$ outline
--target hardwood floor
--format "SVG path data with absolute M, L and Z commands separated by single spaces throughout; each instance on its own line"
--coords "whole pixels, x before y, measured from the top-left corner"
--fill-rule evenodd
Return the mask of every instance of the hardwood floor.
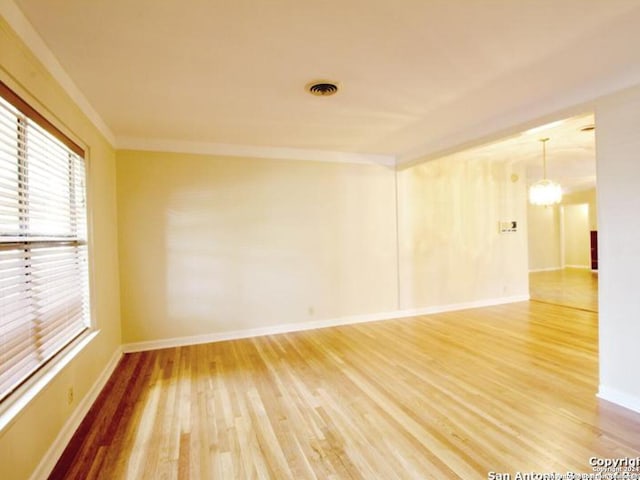
M 529 273 L 530 289 L 530 298 L 534 300 L 598 312 L 598 274 L 588 269 L 566 268 L 561 270 L 535 272 Z
M 640 416 L 597 399 L 597 314 L 538 302 L 525 302 L 488 308 L 132 354 L 126 355 L 59 461 L 50 478 L 149 479 L 167 478 L 192 479 L 487 479 L 489 472 L 592 472 L 589 457 L 635 457 L 640 455 Z

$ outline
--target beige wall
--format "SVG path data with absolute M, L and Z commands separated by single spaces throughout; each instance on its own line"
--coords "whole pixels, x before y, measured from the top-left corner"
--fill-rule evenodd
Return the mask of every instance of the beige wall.
M 595 188 L 584 190 L 563 195 L 562 205 L 587 204 L 589 213 L 588 220 L 588 226 L 589 230 L 598 230 L 597 209 L 597 197 Z
M 640 207 L 640 86 L 611 96 L 599 102 L 596 108 L 596 134 L 598 189 L 599 253 L 599 309 L 600 395 L 610 400 L 640 411 L 640 370 L 638 366 L 637 344 L 640 337 L 640 296 L 637 289 L 640 284 L 640 224 L 638 220 Z
M 181 154 L 122 151 L 117 156 L 123 338 L 125 343 L 218 333 L 392 311 L 397 309 L 397 296 L 394 171 L 384 166 L 216 157 Z
M 119 309 L 118 267 L 115 189 L 115 154 L 110 146 L 6 23 L 3 18 L 0 22 L 0 73 L 2 80 L 28 101 L 54 123 L 86 147 L 88 154 L 88 189 L 91 221 L 92 291 L 94 318 L 100 333 L 21 413 L 13 422 L 0 432 L 0 478 L 16 480 L 29 477 L 41 460 L 79 403 L 95 382 L 121 343 Z M 75 391 L 75 400 L 71 406 L 67 405 L 67 389 L 72 386 Z
M 454 156 L 407 168 L 399 171 L 399 224 L 401 308 L 410 309 L 456 304 L 528 294 L 526 210 L 526 186 L 523 175 L 523 169 L 509 162 L 492 159 L 458 159 Z M 498 230 L 499 221 L 518 221 L 518 232 L 500 234 Z
M 547 207 L 528 205 L 528 213 L 529 271 L 552 269 L 560 269 L 567 265 L 590 266 L 590 244 L 589 231 L 598 229 L 597 215 L 596 188 L 565 194 L 560 205 Z M 582 220 L 583 216 L 578 210 L 570 208 L 565 210 L 564 221 L 560 210 L 579 204 L 588 206 L 588 216 L 586 225 Z M 565 234 L 563 246 L 562 233 L 563 229 Z M 564 247 L 564 259 L 561 251 Z
M 562 206 L 562 210 L 564 246 L 564 265 L 570 267 L 590 267 L 590 240 L 589 217 L 589 204 L 571 204 Z
M 591 267 L 590 238 L 590 230 L 598 230 L 596 188 L 590 189 L 571 193 L 564 195 L 562 203 L 564 222 L 564 263 L 568 266 Z
M 540 206 L 528 204 L 527 210 L 528 228 L 528 247 L 529 269 L 531 271 L 554 269 L 558 269 L 562 268 L 561 248 L 561 240 L 560 233 L 561 227 L 560 216 L 560 207 L 556 206 Z

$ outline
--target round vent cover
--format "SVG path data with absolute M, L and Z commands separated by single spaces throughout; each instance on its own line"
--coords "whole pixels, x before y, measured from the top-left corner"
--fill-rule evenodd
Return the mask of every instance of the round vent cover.
M 328 81 L 314 81 L 307 85 L 306 88 L 311 94 L 318 96 L 329 96 L 335 94 L 338 90 L 338 86 L 336 83 Z

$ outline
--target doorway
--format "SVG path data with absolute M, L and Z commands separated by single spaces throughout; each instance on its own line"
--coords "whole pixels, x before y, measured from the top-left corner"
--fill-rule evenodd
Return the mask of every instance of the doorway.
M 597 232 L 597 221 L 595 207 L 596 198 L 595 189 L 566 195 L 561 205 L 547 207 L 529 206 L 529 259 L 530 269 L 529 280 L 531 300 L 562 305 L 592 311 L 598 311 L 598 280 L 597 271 L 592 269 L 591 245 L 593 232 Z

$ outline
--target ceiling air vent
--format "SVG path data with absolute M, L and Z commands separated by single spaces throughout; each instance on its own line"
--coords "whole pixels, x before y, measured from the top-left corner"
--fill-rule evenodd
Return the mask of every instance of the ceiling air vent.
M 330 96 L 338 92 L 338 87 L 336 83 L 332 82 L 324 81 L 314 81 L 306 86 L 306 90 L 310 93 L 316 96 Z

